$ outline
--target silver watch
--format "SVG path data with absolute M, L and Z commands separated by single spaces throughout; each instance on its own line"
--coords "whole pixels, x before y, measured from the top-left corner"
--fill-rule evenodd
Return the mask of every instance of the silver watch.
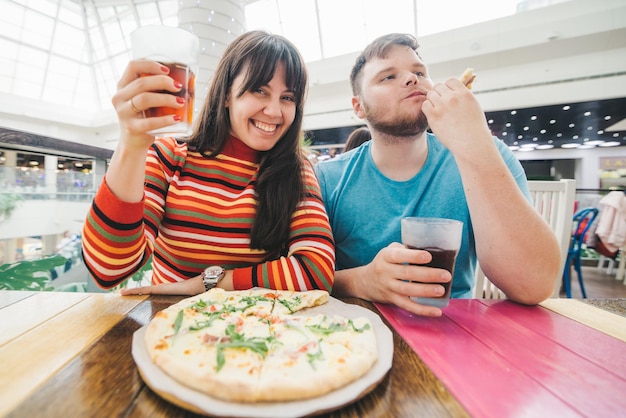
M 215 287 L 225 276 L 226 271 L 223 267 L 219 266 L 208 266 L 203 272 L 201 276 L 206 291 L 207 291 Z

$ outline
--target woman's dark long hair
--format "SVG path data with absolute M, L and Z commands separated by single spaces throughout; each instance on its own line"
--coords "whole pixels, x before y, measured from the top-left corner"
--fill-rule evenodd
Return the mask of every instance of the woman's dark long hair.
M 239 36 L 228 46 L 215 71 L 199 120 L 189 141 L 189 147 L 210 157 L 219 154 L 223 149 L 229 137 L 231 128 L 229 111 L 226 105 L 234 79 L 245 70 L 245 79 L 238 94 L 240 98 L 246 91 L 254 91 L 270 82 L 280 62 L 285 66 L 287 87 L 295 94 L 296 112 L 294 121 L 284 135 L 272 149 L 261 153 L 259 173 L 255 185 L 257 204 L 256 214 L 251 231 L 251 248 L 265 250 L 269 252 L 283 251 L 289 236 L 291 218 L 304 193 L 303 160 L 300 148 L 300 138 L 308 77 L 303 59 L 294 45 L 284 37 L 261 31 L 252 31 Z

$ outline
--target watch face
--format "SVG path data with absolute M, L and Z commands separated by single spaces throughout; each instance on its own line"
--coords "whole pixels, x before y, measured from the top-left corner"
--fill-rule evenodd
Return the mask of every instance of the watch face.
M 220 277 L 224 270 L 222 267 L 218 266 L 211 266 L 207 268 L 206 268 L 204 273 L 206 278 L 216 279 Z
M 202 276 L 202 280 L 206 291 L 207 291 L 215 287 L 218 283 L 225 275 L 225 269 L 220 266 L 210 266 L 205 269 Z

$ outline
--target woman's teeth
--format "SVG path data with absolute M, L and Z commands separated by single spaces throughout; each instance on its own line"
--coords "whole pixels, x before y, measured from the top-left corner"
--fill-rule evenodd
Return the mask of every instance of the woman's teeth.
M 256 121 L 254 121 L 254 126 L 264 131 L 265 132 L 273 132 L 276 130 L 277 126 L 278 125 L 272 124 L 267 124 L 262 122 Z

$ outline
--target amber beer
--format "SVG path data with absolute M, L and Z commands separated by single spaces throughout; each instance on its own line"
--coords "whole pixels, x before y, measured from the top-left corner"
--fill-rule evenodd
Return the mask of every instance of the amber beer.
M 144 112 L 145 117 L 157 117 L 170 115 L 174 114 L 179 116 L 181 123 L 191 124 L 193 116 L 193 109 L 195 90 L 195 73 L 186 65 L 178 63 L 160 63 L 169 68 L 169 76 L 183 85 L 182 89 L 178 92 L 172 92 L 164 90 L 158 92 L 171 94 L 185 99 L 185 106 L 179 109 L 164 107 L 157 107 L 146 109 Z
M 177 115 L 181 119 L 170 125 L 147 132 L 156 136 L 169 136 L 181 139 L 188 138 L 192 132 L 192 126 L 195 92 L 195 80 L 198 71 L 199 39 L 195 34 L 181 28 L 157 25 L 149 25 L 138 28 L 131 33 L 131 47 L 133 59 L 145 59 L 159 62 L 169 68 L 169 76 L 184 86 L 179 92 L 156 91 L 163 94 L 171 94 L 185 99 L 185 104 L 181 108 L 163 107 L 157 107 L 144 110 L 143 114 L 145 118 Z

